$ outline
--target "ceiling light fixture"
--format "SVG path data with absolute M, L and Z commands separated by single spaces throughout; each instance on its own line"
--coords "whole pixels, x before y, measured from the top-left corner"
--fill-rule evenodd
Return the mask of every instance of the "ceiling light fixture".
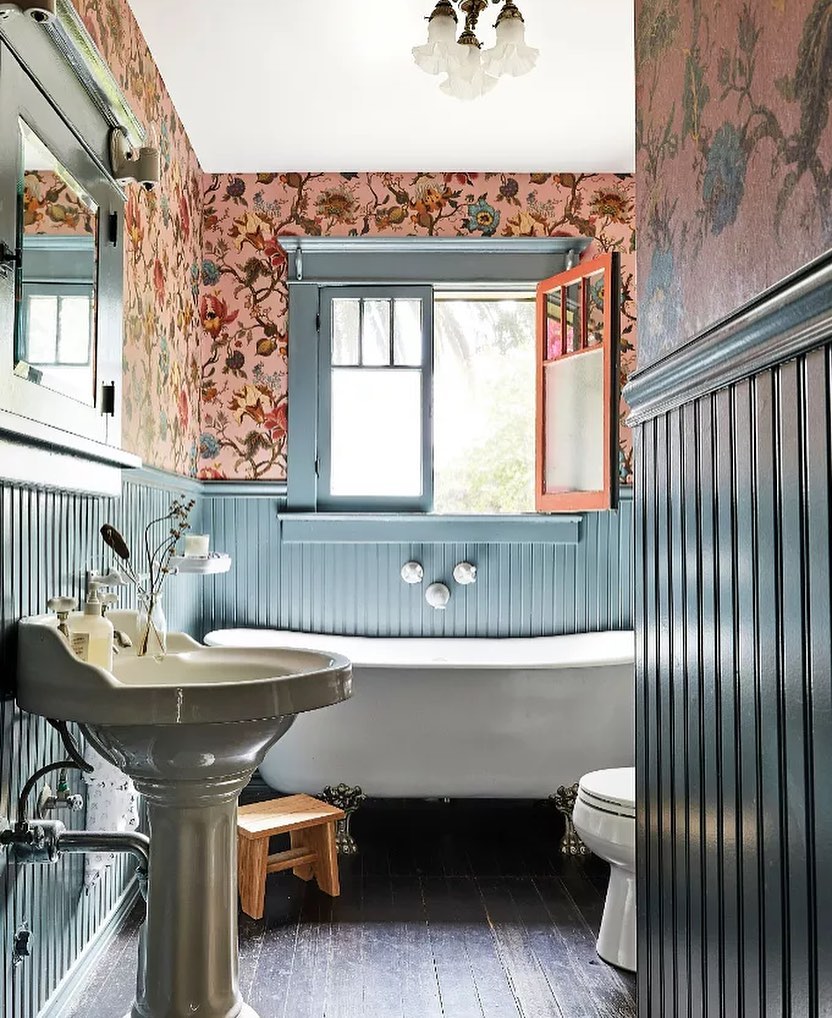
M 536 64 L 540 52 L 525 43 L 525 20 L 513 0 L 493 0 L 494 4 L 504 3 L 496 23 L 496 41 L 494 47 L 483 51 L 476 32 L 480 15 L 488 8 L 489 0 L 455 0 L 465 17 L 465 27 L 457 40 L 459 19 L 452 0 L 438 0 L 429 20 L 427 44 L 413 48 L 414 61 L 428 74 L 448 74 L 439 87 L 444 93 L 459 99 L 474 99 L 491 91 L 501 75 L 520 76 L 530 72 Z

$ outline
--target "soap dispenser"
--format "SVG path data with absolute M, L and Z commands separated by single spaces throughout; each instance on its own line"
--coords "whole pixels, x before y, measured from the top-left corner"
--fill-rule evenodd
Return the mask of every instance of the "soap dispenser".
M 112 624 L 103 614 L 101 601 L 98 595 L 98 586 L 91 582 L 83 614 L 70 617 L 70 644 L 76 656 L 88 663 L 112 672 L 113 664 L 113 649 L 114 629 Z

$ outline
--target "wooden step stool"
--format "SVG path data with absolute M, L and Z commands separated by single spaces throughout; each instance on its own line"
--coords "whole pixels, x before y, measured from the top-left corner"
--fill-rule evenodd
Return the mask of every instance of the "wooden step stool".
M 238 809 L 238 877 L 241 906 L 244 913 L 255 919 L 263 918 L 266 878 L 269 873 L 291 869 L 296 876 L 307 881 L 314 877 L 320 889 L 331 896 L 339 896 L 340 890 L 335 834 L 336 822 L 346 816 L 342 810 L 306 795 L 294 795 L 264 802 L 254 803 Z M 289 833 L 291 841 L 290 849 L 269 856 L 269 839 L 274 835 Z

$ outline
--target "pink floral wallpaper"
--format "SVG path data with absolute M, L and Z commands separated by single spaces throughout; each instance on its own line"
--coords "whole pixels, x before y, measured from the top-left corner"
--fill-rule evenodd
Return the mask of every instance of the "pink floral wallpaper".
M 722 0 L 718 5 L 704 0 L 637 0 L 637 137 L 639 194 L 640 364 L 645 365 L 668 353 L 832 246 L 832 0 Z
M 77 9 L 152 140 L 162 151 L 162 181 L 151 194 L 131 186 L 125 211 L 124 414 L 123 444 L 150 465 L 185 474 L 196 472 L 200 381 L 198 293 L 202 245 L 202 172 L 175 109 L 126 0 L 74 0 Z
M 589 253 L 613 249 L 621 251 L 624 294 L 622 328 L 624 377 L 635 363 L 635 184 L 628 175 L 514 174 L 263 173 L 206 177 L 203 201 L 203 251 L 199 313 L 202 359 L 202 431 L 199 443 L 199 477 L 279 480 L 286 477 L 287 419 L 287 308 L 286 261 L 279 243 L 281 235 L 391 235 L 502 237 L 590 236 L 595 239 Z M 626 483 L 632 480 L 632 447 L 622 408 L 620 475 Z
M 23 230 L 27 235 L 92 235 L 95 227 L 94 215 L 83 203 L 77 194 L 53 170 L 27 171 L 24 176 L 23 207 Z

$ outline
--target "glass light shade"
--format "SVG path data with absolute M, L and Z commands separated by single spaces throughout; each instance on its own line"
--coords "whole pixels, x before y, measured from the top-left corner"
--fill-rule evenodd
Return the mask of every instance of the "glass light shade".
M 521 76 L 530 72 L 536 65 L 540 51 L 529 46 L 525 43 L 525 24 L 520 18 L 508 18 L 498 23 L 496 32 L 497 38 L 495 47 L 485 52 L 482 56 L 483 69 L 490 75 L 502 75 Z
M 438 74 L 449 71 L 452 64 L 456 58 L 456 22 L 452 17 L 440 15 L 432 18 L 428 26 L 428 42 L 422 46 L 414 47 L 412 51 L 415 62 L 425 72 L 431 74 Z
M 439 85 L 442 92 L 450 96 L 464 100 L 472 100 L 480 97 L 491 91 L 498 84 L 498 79 L 484 72 L 477 53 L 477 60 L 468 62 L 460 68 L 452 68 L 447 79 Z

